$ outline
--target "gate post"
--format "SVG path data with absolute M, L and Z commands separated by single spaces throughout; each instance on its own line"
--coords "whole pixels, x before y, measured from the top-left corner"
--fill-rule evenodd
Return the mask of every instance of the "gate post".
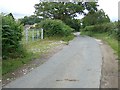
M 43 28 L 41 28 L 41 39 L 43 39 Z

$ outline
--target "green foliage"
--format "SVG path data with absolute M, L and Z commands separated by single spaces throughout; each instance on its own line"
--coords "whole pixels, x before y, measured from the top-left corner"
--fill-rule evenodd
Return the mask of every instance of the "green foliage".
M 112 36 L 109 36 L 108 33 L 94 33 L 93 32 L 92 37 L 98 38 L 96 39 L 100 39 L 106 42 L 112 47 L 116 54 L 119 54 L 118 47 L 118 40 Z
M 80 27 L 80 21 L 76 19 L 73 18 L 77 17 L 78 13 L 79 15 L 84 14 L 86 13 L 83 11 L 87 10 L 88 12 L 92 10 L 95 11 L 97 11 L 97 3 L 95 2 L 41 2 L 35 5 L 35 14 L 38 16 L 42 16 L 44 19 L 49 18 L 53 19 L 57 19 L 61 20 L 72 28 L 73 28 L 77 31 L 79 31 Z
M 22 49 L 22 45 L 21 47 L 20 43 L 22 37 L 22 33 L 21 33 L 23 29 L 23 26 L 19 23 L 21 22 L 17 22 L 13 19 L 14 18 L 8 15 L 5 16 L 2 16 L 2 55 L 3 59 L 9 58 L 9 57 L 13 58 L 17 57 L 22 56 L 22 51 L 23 53 Z
M 2 15 L 0 13 L 0 79 L 2 79 Z
M 41 57 L 41 55 L 49 53 L 50 50 L 57 46 L 61 45 L 62 43 L 60 42 L 61 38 L 57 37 L 56 38 L 52 37 L 51 39 L 46 38 L 43 40 L 39 39 L 35 41 L 27 43 L 23 45 L 26 50 L 27 53 L 25 53 L 25 57 L 22 57 L 21 59 L 21 57 L 13 59 L 9 58 L 9 59 L 3 61 L 2 64 L 2 75 L 4 75 L 13 71 L 20 68 L 21 67 L 25 65 L 23 64 L 27 64 L 29 63 L 33 60 L 35 60 Z M 40 60 L 39 63 L 43 63 L 45 61 L 38 59 Z M 64 41 L 63 44 L 65 43 Z
M 118 33 L 118 39 L 120 44 L 120 20 L 118 20 L 117 25 L 118 29 L 117 33 L 118 31 L 117 35 Z
M 31 53 L 27 54 L 26 55 L 24 58 L 20 58 L 12 59 L 4 60 L 2 63 L 2 75 L 4 75 L 17 69 L 27 63 L 31 60 L 32 57 L 33 59 L 33 54 Z
M 83 6 L 87 9 L 85 10 L 92 11 L 97 11 L 98 10 L 97 7 L 98 6 L 100 5 L 97 5 L 97 2 L 83 2 L 85 3 L 81 2 L 84 3 L 81 5 L 85 5 Z
M 63 37 L 62 39 L 63 41 L 67 41 L 67 42 L 74 39 L 74 35 L 72 34 L 66 37 Z
M 112 34 L 108 34 L 108 32 L 101 33 L 95 32 L 91 32 L 85 31 L 87 32 L 81 32 L 81 35 L 86 35 L 97 38 L 98 39 L 100 39 L 104 41 L 110 45 L 113 50 L 114 50 L 116 55 L 118 55 L 118 59 L 120 59 L 120 50 L 118 46 L 119 46 L 118 41 L 118 39 L 116 38 L 117 37 Z
M 65 24 L 60 20 L 55 20 L 48 19 L 41 21 L 41 23 L 37 25 L 39 26 L 37 27 L 40 27 L 44 29 L 45 36 L 51 37 L 52 36 L 67 36 L 71 34 L 71 33 L 74 29 L 71 28 Z
M 109 15 L 106 15 L 104 11 L 101 9 L 101 10 L 94 12 L 95 11 L 90 11 L 82 20 L 84 28 L 86 26 L 87 26 L 99 24 L 106 23 L 110 22 L 110 20 L 108 16 Z
M 40 38 L 41 34 L 41 33 L 40 29 L 38 29 L 32 28 L 34 29 L 29 29 L 28 32 L 28 39 L 27 43 L 30 42 L 34 41 L 33 40 L 33 33 L 34 35 L 34 40 L 40 39 L 41 37 Z M 24 30 L 22 33 L 23 38 L 22 36 L 22 40 L 21 43 L 24 44 L 26 43 L 26 32 Z M 39 36 L 37 36 L 37 33 L 39 33 Z
M 105 23 L 96 25 L 86 26 L 83 30 L 82 28 L 82 32 L 86 32 L 88 34 L 86 35 L 92 36 L 92 34 L 97 33 L 108 33 L 108 35 L 113 37 L 117 39 L 119 39 L 119 37 L 120 33 L 119 35 L 118 23 L 117 22 L 115 23 Z
M 93 31 L 94 30 L 94 26 L 87 26 L 82 30 L 85 31 Z
M 117 30 L 114 30 L 118 28 L 117 27 L 114 23 L 102 23 L 104 24 L 99 24 L 95 25 L 87 26 L 83 29 L 83 31 L 87 31 L 98 32 L 102 33 L 107 32 L 115 32 Z
M 79 3 L 75 2 L 40 2 L 40 3 L 35 5 L 35 14 L 38 16 L 42 16 L 44 18 L 50 18 L 59 19 L 63 21 L 64 20 L 67 18 L 72 18 L 77 16 L 76 13 L 82 14 L 82 12 L 83 14 L 85 9 L 89 11 L 92 10 L 96 11 L 97 9 L 97 3 L 93 2 L 77 2 Z
M 41 22 L 42 19 L 41 19 L 34 15 L 30 15 L 32 16 L 27 17 L 29 16 L 25 16 L 24 18 L 19 19 L 20 22 L 25 25 L 33 25 L 33 24 Z
M 81 24 L 79 23 L 81 23 L 79 19 L 66 19 L 65 23 L 72 28 L 76 30 L 74 31 L 79 31 L 80 27 L 81 29 Z
M 40 2 L 40 3 L 35 5 L 35 14 L 39 16 L 43 16 L 45 18 L 50 18 L 59 19 L 63 21 L 64 20 L 67 18 L 74 17 L 72 16 L 76 13 L 80 13 L 84 10 L 84 6 L 83 8 L 82 3 L 79 5 L 74 3 L 66 2 L 68 3 L 62 2 Z
M 118 59 L 120 59 L 120 49 L 118 47 L 119 43 L 120 44 L 118 40 L 119 40 L 120 40 L 120 39 L 119 39 L 120 35 L 119 31 L 120 33 L 119 26 L 120 25 L 119 22 L 115 22 L 113 23 L 107 23 L 95 25 L 90 26 L 86 26 L 83 30 L 82 28 L 82 33 L 80 34 L 85 35 L 86 35 L 98 38 L 99 39 L 101 39 L 107 42 L 114 50 L 118 55 Z

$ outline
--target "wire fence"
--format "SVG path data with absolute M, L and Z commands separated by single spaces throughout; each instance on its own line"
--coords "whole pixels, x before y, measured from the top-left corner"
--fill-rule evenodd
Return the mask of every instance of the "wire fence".
M 22 41 L 23 43 L 27 43 L 33 41 L 40 39 L 43 39 L 43 29 L 41 28 L 39 29 L 25 29 L 23 32 L 23 37 Z

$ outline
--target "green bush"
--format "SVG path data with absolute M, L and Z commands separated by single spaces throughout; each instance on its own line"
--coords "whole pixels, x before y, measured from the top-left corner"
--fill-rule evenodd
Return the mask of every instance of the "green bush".
M 100 24 L 96 25 L 88 26 L 85 27 L 85 31 L 100 32 L 99 33 L 105 32 L 109 32 L 113 29 L 113 25 L 110 23 L 106 23 L 104 24 Z
M 91 36 L 95 33 L 107 33 L 108 35 L 117 39 L 119 39 L 120 34 L 118 28 L 118 23 L 117 22 L 115 23 L 107 23 L 95 25 L 89 26 L 87 26 L 83 29 L 81 31 L 86 34 L 90 36 Z
M 76 29 L 74 30 L 78 32 L 81 26 L 80 22 L 81 24 L 81 21 L 77 19 L 67 19 L 64 21 L 66 25 L 70 26 L 71 28 Z
M 63 37 L 62 40 L 65 41 L 69 41 L 74 39 L 74 35 L 72 34 L 66 37 Z
M 84 31 L 93 31 L 94 30 L 94 26 L 86 26 L 84 29 Z
M 23 29 L 23 26 L 18 22 L 14 20 L 14 18 L 8 15 L 4 16 L 2 16 L 2 57 L 3 59 L 10 58 L 14 58 L 19 56 L 23 56 L 22 55 L 23 50 L 22 52 L 22 45 L 21 47 L 20 42 L 22 37 L 22 33 L 21 33 Z
M 41 21 L 41 23 L 40 23 L 36 26 L 44 29 L 44 32 L 45 36 L 51 37 L 52 36 L 69 36 L 74 29 L 71 28 L 65 24 L 60 20 L 55 20 L 48 19 Z
M 89 36 L 93 36 L 92 35 L 94 31 L 94 26 L 90 25 L 92 26 L 87 26 L 83 29 L 81 29 L 81 32 L 84 33 Z
M 83 30 L 82 28 L 82 32 L 87 32 L 87 35 L 92 36 L 92 34 L 97 33 L 108 33 L 108 35 L 114 37 L 118 39 L 119 35 L 120 37 L 119 33 L 118 24 L 116 23 L 105 23 L 96 25 L 86 26 Z

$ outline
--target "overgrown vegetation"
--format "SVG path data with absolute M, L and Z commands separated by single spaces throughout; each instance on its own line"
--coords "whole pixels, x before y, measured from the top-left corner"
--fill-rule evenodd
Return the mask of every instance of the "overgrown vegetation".
M 108 14 L 107 16 L 104 11 L 101 9 L 102 10 L 94 11 L 92 10 L 82 19 L 83 27 L 94 25 L 96 25 L 104 23 L 109 23 L 110 21 L 109 16 L 108 18 Z
M 30 16 L 26 16 L 23 18 L 19 19 L 22 24 L 27 25 L 32 25 L 36 23 L 40 23 L 42 19 L 38 17 L 34 16 L 36 15 L 32 15 Z
M 51 49 L 55 47 L 56 46 L 58 46 L 62 44 L 62 43 L 64 44 L 65 42 L 61 42 L 60 40 L 62 39 L 58 37 L 55 38 L 51 37 L 52 38 L 47 38 L 43 40 L 38 39 L 38 40 L 27 43 L 26 43 L 23 45 L 26 50 L 27 53 L 26 53 L 24 58 L 14 58 L 16 59 L 11 58 L 3 61 L 2 66 L 3 64 L 2 70 L 2 74 L 4 75 L 17 69 L 21 67 L 25 64 L 27 64 L 33 60 L 34 60 L 41 57 L 41 55 L 48 53 L 50 50 Z
M 23 27 L 19 22 L 15 21 L 13 17 L 9 15 L 5 15 L 7 16 L 2 16 L 2 56 L 3 60 L 4 60 L 8 58 L 14 58 L 23 57 L 23 52 L 24 54 L 23 50 L 24 51 L 21 44 L 20 45 L 21 38 L 22 40 L 22 35 Z
M 82 32 L 81 33 L 82 35 L 86 35 L 91 36 L 96 38 L 101 39 L 109 44 L 114 50 L 117 56 L 120 52 L 118 48 L 118 41 L 120 33 L 119 32 L 118 27 L 118 23 L 116 22 L 113 23 L 107 23 L 95 25 L 90 26 L 86 26 L 85 28 L 81 30 Z M 118 58 L 120 59 L 119 56 Z
M 66 19 L 66 21 L 64 21 L 66 25 L 67 25 L 74 29 L 74 31 L 79 32 L 79 31 L 81 27 L 81 20 L 79 19 Z
M 24 43 L 25 36 L 23 34 L 23 27 L 20 23 L 20 22 L 15 21 L 14 18 L 8 15 L 2 17 L 3 21 L 2 34 L 3 49 L 2 47 L 3 52 L 3 56 L 2 73 L 4 75 L 8 73 L 17 69 L 25 64 L 26 64 L 31 61 L 31 60 L 36 58 L 40 58 L 40 55 L 48 52 L 49 50 L 50 49 L 61 44 L 60 41 L 65 41 L 65 43 L 67 43 L 74 38 L 74 34 L 73 36 L 72 31 L 75 29 L 73 29 L 68 26 L 61 21 L 59 20 L 45 20 L 41 22 L 38 26 L 43 27 L 45 35 L 44 40 L 41 40 L 39 39 L 35 41 L 29 41 L 28 43 Z M 32 34 L 34 32 L 30 32 L 32 36 Z M 35 31 L 34 33 L 36 33 Z
M 22 38 L 21 44 L 25 44 L 24 43 L 33 41 L 41 38 L 41 36 L 40 38 L 41 33 L 40 29 L 38 29 L 32 28 L 34 29 L 30 29 L 27 31 L 28 37 L 28 42 L 26 39 L 26 33 L 25 29 L 22 33 L 23 37 Z M 40 35 L 37 35 L 38 34 Z
M 44 33 L 45 37 L 52 37 L 56 36 L 61 37 L 66 37 L 70 35 L 71 35 L 74 30 L 74 29 L 71 28 L 65 24 L 60 20 L 57 20 L 47 19 L 42 21 L 40 21 L 42 22 L 38 24 L 37 27 L 42 28 L 44 29 Z
M 95 25 L 87 26 L 83 29 L 80 31 L 85 32 L 87 32 L 88 35 L 91 36 L 95 33 L 107 33 L 108 35 L 113 37 L 117 39 L 118 41 L 119 32 L 118 27 L 118 23 L 116 22 L 114 23 L 110 22 L 112 23 L 107 23 L 99 24 Z
M 87 35 L 96 37 L 105 40 L 116 50 L 117 50 L 117 42 L 119 34 L 118 35 L 119 30 L 115 27 L 117 27 L 117 23 L 109 23 L 110 21 L 109 17 L 107 16 L 103 10 L 98 10 L 97 7 L 98 6 L 96 2 L 77 2 L 79 3 L 73 2 L 41 2 L 37 4 L 35 4 L 35 15 L 27 16 L 21 19 L 18 20 L 22 22 L 15 21 L 15 19 L 12 14 L 7 15 L 2 17 L 2 42 L 2 46 L 3 70 L 3 75 L 10 72 L 15 70 L 25 64 L 29 62 L 33 59 L 38 58 L 40 57 L 41 53 L 47 53 L 48 50 L 59 44 L 58 42 L 62 40 L 63 41 L 67 42 L 68 45 L 68 41 L 72 40 L 75 36 L 71 33 L 74 31 L 79 31 L 79 29 L 82 31 L 82 34 L 86 34 Z M 32 25 L 34 24 L 37 23 L 36 28 L 43 28 L 44 30 L 44 40 L 40 40 L 32 41 L 28 42 L 27 44 L 22 41 L 25 37 L 22 35 L 23 31 L 23 25 L 28 25 L 26 24 Z M 82 20 L 75 19 L 78 13 L 80 16 L 81 14 L 85 16 Z M 33 32 L 29 32 L 32 34 L 27 38 L 31 38 Z M 85 11 L 86 9 L 88 12 L 87 14 Z M 81 23 L 83 24 L 81 27 Z M 101 24 L 104 23 L 106 24 Z M 79 28 L 84 28 L 82 29 Z
M 86 14 L 85 10 L 89 12 L 92 10 L 93 11 L 97 11 L 97 2 L 41 2 L 37 4 L 35 4 L 35 15 L 39 17 L 39 16 L 42 17 L 43 17 L 43 19 L 49 18 L 50 19 L 58 19 L 62 21 L 67 25 L 70 26 L 70 27 L 75 29 L 75 31 L 79 31 L 81 25 L 80 24 L 80 20 L 75 19 L 75 16 L 76 18 L 79 13 L 79 15 L 83 14 Z

